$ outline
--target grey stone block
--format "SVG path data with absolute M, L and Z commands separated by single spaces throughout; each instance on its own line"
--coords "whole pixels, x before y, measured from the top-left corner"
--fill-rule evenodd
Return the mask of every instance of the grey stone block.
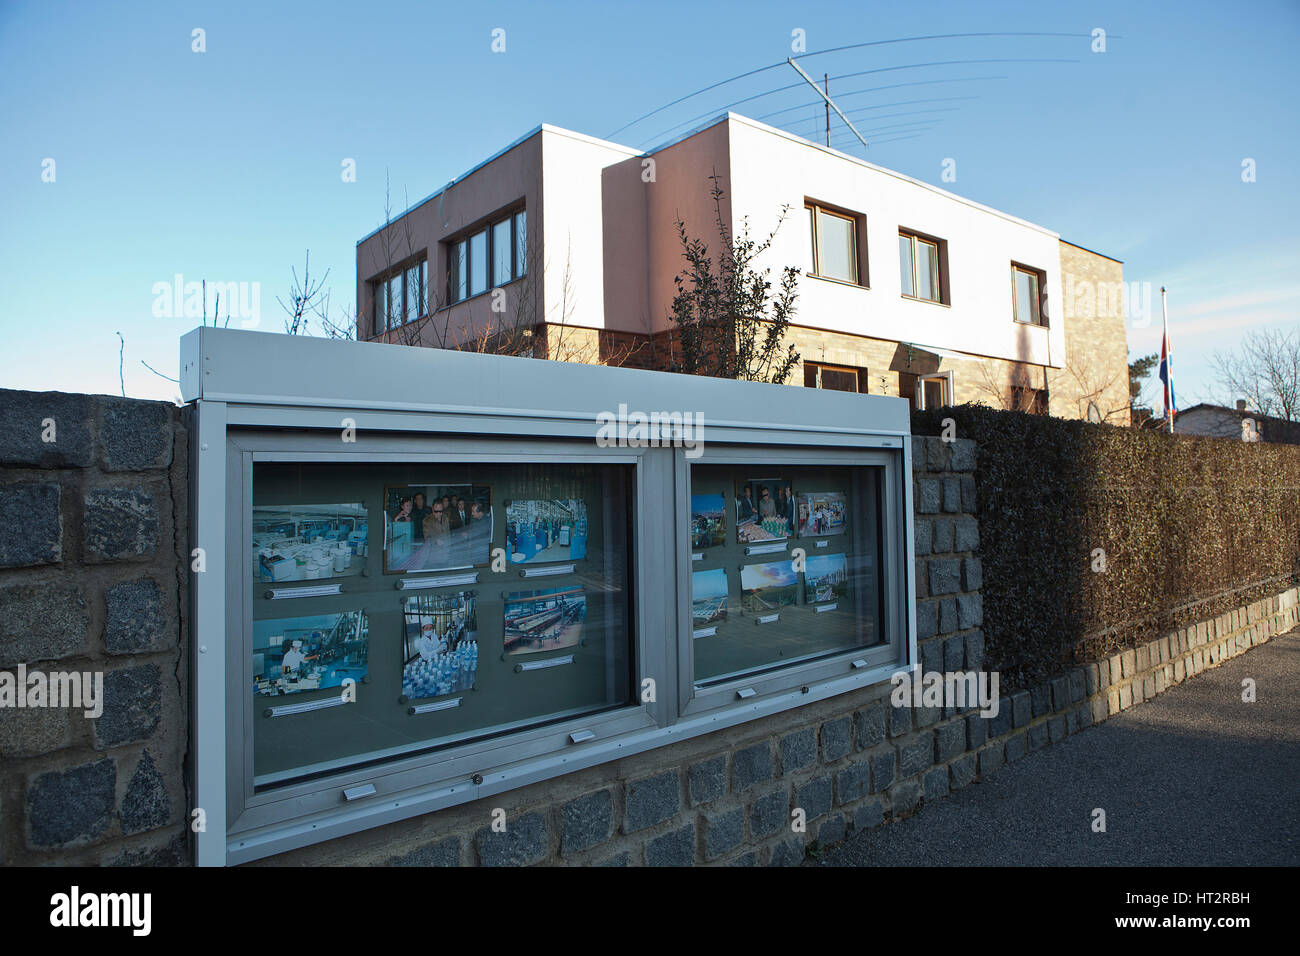
M 1069 683 L 1069 697 L 1071 703 L 1077 703 L 1085 698 L 1085 686 L 1084 669 L 1080 668 L 1076 668 L 1070 672 L 1068 679 Z
M 966 744 L 966 721 L 961 719 L 956 719 L 939 726 L 935 732 L 935 762 L 941 764 L 949 761 L 964 751 Z
M 797 866 L 801 864 L 805 857 L 805 848 L 802 836 L 793 836 L 776 844 L 772 849 L 769 865 L 776 867 Z
M 961 475 L 959 478 L 961 490 L 962 511 L 972 515 L 978 513 L 978 504 L 976 483 L 973 475 Z
M 930 594 L 940 596 L 957 593 L 959 589 L 959 581 L 960 561 L 956 559 L 931 559 L 929 563 L 928 585 Z
M 916 605 L 917 617 L 917 636 L 919 642 L 934 636 L 938 633 L 938 602 L 932 601 L 918 601 Z
M 915 509 L 918 514 L 936 514 L 940 512 L 942 491 L 940 481 L 936 479 L 921 478 L 917 480 L 917 492 L 915 502 Z
M 1024 756 L 1026 752 L 1026 735 L 1022 732 L 1014 734 L 1006 739 L 1004 747 L 1006 763 L 1015 762 Z
M 924 470 L 927 458 L 925 440 L 924 436 L 913 436 L 911 439 L 911 454 L 913 471 L 919 471 Z
M 782 772 L 787 774 L 810 765 L 815 762 L 817 754 L 816 728 L 808 727 L 786 735 L 780 741 Z
M 911 814 L 919 807 L 922 796 L 921 784 L 913 779 L 897 783 L 890 791 L 891 809 L 891 818 L 899 819 Z
M 806 820 L 811 821 L 828 813 L 832 806 L 832 779 L 830 775 L 823 775 L 812 779 L 795 789 L 794 807 L 804 809 Z
M 749 820 L 751 833 L 756 837 L 766 836 L 779 830 L 787 824 L 789 817 L 789 796 L 784 790 L 763 794 L 754 800 L 749 809 Z
M 982 596 L 978 594 L 970 594 L 957 597 L 957 614 L 959 627 L 964 630 L 981 627 L 983 623 L 982 608 Z
M 744 808 L 737 808 L 712 814 L 705 816 L 704 846 L 705 850 L 705 860 L 710 861 L 715 860 L 740 845 L 744 837 Z
M 950 442 L 946 442 L 940 437 L 927 437 L 925 441 L 926 453 L 926 467 L 928 471 L 940 472 L 949 471 L 950 449 Z
M 612 834 L 614 823 L 614 806 L 612 790 L 606 789 L 577 798 L 561 807 L 561 836 L 560 851 L 561 855 L 576 853 L 592 848 L 608 840 Z
M 893 738 L 910 732 L 912 728 L 912 714 L 909 706 L 894 706 L 891 701 L 889 708 L 889 736 Z
M 816 840 L 820 847 L 827 847 L 840 842 L 847 836 L 847 822 L 843 814 L 834 814 L 822 823 L 817 829 Z
M 113 585 L 105 589 L 106 620 L 105 625 L 105 645 L 110 654 L 122 654 L 161 649 L 168 641 L 165 633 L 161 590 L 157 581 L 151 578 L 143 578 Z
M 866 795 L 869 787 L 869 766 L 867 760 L 849 765 L 837 773 L 835 779 L 835 805 L 841 805 L 854 802 Z
M 1069 676 L 1054 677 L 1050 682 L 1052 703 L 1050 708 L 1054 711 L 1064 711 L 1068 706 L 1070 702 Z
M 30 392 L 5 389 L 0 391 L 0 464 L 49 469 L 86 467 L 92 462 L 92 442 L 89 424 L 92 412 L 89 396 L 56 392 Z
M 726 755 L 719 756 L 691 765 L 688 771 L 688 782 L 689 798 L 692 805 L 696 805 L 717 799 L 725 793 L 727 785 Z
M 977 755 L 978 759 L 978 772 L 981 777 L 986 776 L 1000 768 L 1004 763 L 1004 751 L 1002 743 L 991 743 L 981 748 Z
M 1067 734 L 1066 720 L 1066 716 L 1062 715 L 1054 715 L 1048 719 L 1047 726 L 1049 739 L 1051 743 L 1057 743 L 1064 739 Z
M 1040 749 L 1048 743 L 1048 726 L 1044 721 L 1030 726 L 1027 731 L 1027 746 L 1030 751 L 1034 751 Z
M 646 862 L 648 866 L 659 867 L 689 867 L 695 863 L 695 846 L 696 840 L 695 825 L 692 823 L 682 828 L 662 835 L 648 841 L 645 848 Z
M 956 476 L 942 478 L 943 489 L 942 494 L 942 510 L 946 513 L 959 513 L 961 509 L 961 491 L 960 482 Z
M 883 802 L 879 799 L 874 799 L 865 803 L 854 812 L 854 829 L 859 832 L 875 828 L 883 824 L 884 810 Z
M 28 782 L 26 798 L 28 840 L 33 847 L 46 848 L 80 846 L 90 842 L 102 834 L 109 825 L 115 802 L 116 768 L 112 759 L 105 758 L 92 763 L 68 769 L 43 773 Z
M 957 552 L 972 552 L 978 550 L 980 542 L 978 521 L 972 517 L 962 517 L 955 520 L 954 527 L 955 532 L 953 550 Z
M 460 866 L 461 842 L 459 837 L 450 837 L 434 843 L 390 858 L 383 865 L 393 867 L 436 867 L 447 868 Z
M 1032 718 L 1032 701 L 1029 691 L 1018 691 L 1011 695 L 1010 702 L 1013 722 L 1016 729 L 1026 726 Z
M 1077 716 L 1079 729 L 1083 729 L 1092 725 L 1093 721 L 1091 705 L 1086 700 L 1077 706 L 1074 712 Z
M 12 706 L 0 706 L 0 758 L 16 758 L 47 755 L 75 745 L 79 740 L 84 722 L 83 711 L 64 707 L 19 708 Z M 19 687 L 18 694 L 25 694 L 25 690 Z
M 766 740 L 735 752 L 732 763 L 733 790 L 739 792 L 773 777 L 773 764 L 771 746 Z
M 959 790 L 973 782 L 976 775 L 976 753 L 965 753 L 953 761 L 949 766 L 950 776 L 949 785 L 951 790 Z
M 931 550 L 936 554 L 953 552 L 954 539 L 954 524 L 952 519 L 936 518 L 933 522 L 933 532 L 931 538 Z
M 821 727 L 821 751 L 822 761 L 826 763 L 833 763 L 848 755 L 852 748 L 852 726 L 851 717 L 846 716 L 825 722 Z
M 933 639 L 919 644 L 918 649 L 922 674 L 943 671 L 943 639 Z M 922 675 L 916 675 L 918 679 Z
M 998 712 L 988 718 L 988 734 L 990 738 L 1000 737 L 1010 731 L 1013 725 L 1013 709 L 1012 702 L 1007 699 L 1000 699 Z
M 1050 686 L 1046 683 L 1042 683 L 1030 689 L 1032 714 L 1036 718 L 1044 715 L 1051 709 L 1050 702 Z
M 957 600 L 952 598 L 940 601 L 939 624 L 939 631 L 940 635 L 950 634 L 958 630 L 959 623 L 958 619 Z
M 101 397 L 99 401 L 101 418 L 99 432 L 101 461 L 105 471 L 136 471 L 167 468 L 172 458 L 171 407 L 161 403 L 109 397 Z
M 895 782 L 895 754 L 892 748 L 871 756 L 871 793 L 877 793 L 885 791 Z
M 727 866 L 736 867 L 753 867 L 758 865 L 758 855 L 757 851 L 750 851 L 728 862 Z
M 966 591 L 979 591 L 982 586 L 982 564 L 980 558 L 972 556 L 962 559 L 962 589 Z
M 122 488 L 98 488 L 86 492 L 84 496 L 84 557 L 87 562 L 98 562 L 135 558 L 151 555 L 157 550 L 160 524 L 155 497 L 152 491 Z
M 899 775 L 904 778 L 910 777 L 921 773 L 927 770 L 932 766 L 933 758 L 933 735 L 927 732 L 918 736 L 914 739 L 903 743 L 899 748 Z
M 965 718 L 966 724 L 966 742 L 968 750 L 977 750 L 987 742 L 988 736 L 988 727 L 987 720 L 978 713 L 971 713 Z
M 950 466 L 952 471 L 959 472 L 972 472 L 976 469 L 977 453 L 977 443 L 971 439 L 957 439 L 952 443 Z
M 940 720 L 943 715 L 943 708 L 938 706 L 923 706 L 914 709 L 913 713 L 914 723 L 917 729 L 922 729 L 933 726 Z
M 632 833 L 655 825 L 673 817 L 681 810 L 680 780 L 676 771 L 670 771 L 627 783 L 623 832 Z
M 161 673 L 158 664 L 147 664 L 139 666 L 105 673 L 103 689 L 103 713 L 95 722 L 95 738 L 100 749 L 149 738 L 154 732 L 161 718 Z
M 489 825 L 479 829 L 474 837 L 480 863 L 484 866 L 526 866 L 537 862 L 545 857 L 548 847 L 548 835 L 544 816 L 536 812 L 531 812 L 514 819 L 507 817 L 504 832 L 494 832 Z
M 170 820 L 170 800 L 163 777 L 157 770 L 149 752 L 145 749 L 131 778 L 120 808 L 121 827 L 124 834 L 139 833 L 165 826 Z
M 859 750 L 871 749 L 885 740 L 885 707 L 881 701 L 876 701 L 854 714 L 855 722 L 856 745 Z
M 965 638 L 960 635 L 953 635 L 944 640 L 944 670 L 948 672 L 954 672 L 963 670 L 965 643 Z
M 21 584 L 0 588 L 0 606 L 5 610 L 0 616 L 0 667 L 65 658 L 86 651 L 90 619 L 88 610 L 79 589 L 73 584 Z
M 930 800 L 937 799 L 947 795 L 949 791 L 949 770 L 945 767 L 938 767 L 924 774 L 922 782 L 923 795 L 925 799 Z
M 0 567 L 18 567 L 59 563 L 62 559 L 62 517 L 60 509 L 60 488 L 55 482 L 22 482 L 0 486 Z
M 965 634 L 965 656 L 967 670 L 979 671 L 983 670 L 985 653 L 984 636 L 982 630 L 977 629 Z
M 929 555 L 932 550 L 932 522 L 927 519 L 916 518 L 914 522 L 914 555 L 919 556 Z

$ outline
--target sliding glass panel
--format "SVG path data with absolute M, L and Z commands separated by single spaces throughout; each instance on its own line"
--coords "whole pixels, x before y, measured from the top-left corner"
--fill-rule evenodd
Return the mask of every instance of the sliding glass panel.
M 940 300 L 938 248 L 936 244 L 917 239 L 916 243 L 917 253 L 917 275 L 918 295 L 936 302 Z
M 818 209 L 816 214 L 820 275 L 849 282 L 857 282 L 857 266 L 855 244 L 855 225 L 854 220 L 828 213 Z
M 512 224 L 510 218 L 493 225 L 492 231 L 493 285 L 498 286 L 507 283 L 513 278 L 512 271 Z
M 1016 283 L 1016 319 L 1021 322 L 1034 324 L 1038 324 L 1038 307 L 1037 276 L 1033 274 L 1016 268 L 1014 271 Z
M 487 247 L 487 232 L 484 230 L 470 237 L 469 248 L 470 295 L 476 295 L 486 291 L 488 262 Z
M 516 246 L 515 261 L 515 276 L 521 276 L 526 275 L 528 271 L 527 216 L 526 209 L 515 214 L 515 242 Z
M 449 267 L 450 275 L 450 297 L 453 302 L 461 301 L 468 296 L 467 242 L 463 240 L 451 246 Z
M 255 581 L 247 670 L 240 682 L 249 688 L 255 786 L 271 787 L 309 774 L 393 756 L 414 754 L 633 703 L 631 559 L 634 466 L 569 463 L 365 464 L 322 462 L 254 465 L 249 574 Z M 505 572 L 492 570 L 493 554 L 504 553 Z
M 902 294 L 910 296 L 915 296 L 913 240 L 908 236 L 900 235 L 899 240 L 900 274 Z
M 701 558 L 691 561 L 694 668 L 696 684 L 709 684 L 884 642 L 879 526 L 884 469 L 875 467 L 751 465 L 694 465 L 691 470 L 691 550 Z

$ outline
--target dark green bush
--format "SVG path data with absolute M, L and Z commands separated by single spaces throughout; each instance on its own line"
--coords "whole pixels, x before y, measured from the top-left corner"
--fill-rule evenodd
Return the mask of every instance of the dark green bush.
M 1176 436 L 966 405 L 913 414 L 913 434 L 940 435 L 944 418 L 954 419 L 957 438 L 974 439 L 978 447 L 976 480 L 981 533 L 984 623 L 987 665 L 1002 672 L 1004 686 L 1027 686 L 1074 665 L 1091 662 L 1182 625 L 1219 614 L 1300 581 L 1300 447 Z M 1106 571 L 1093 571 L 1095 549 L 1103 549 Z

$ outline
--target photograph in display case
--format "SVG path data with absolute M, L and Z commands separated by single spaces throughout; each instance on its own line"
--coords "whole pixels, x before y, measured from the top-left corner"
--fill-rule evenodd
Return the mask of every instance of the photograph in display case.
M 692 548 L 701 549 L 724 545 L 726 536 L 725 499 L 723 494 L 692 494 L 691 499 L 691 526 Z
M 848 573 L 847 556 L 843 554 L 809 556 L 806 560 L 804 573 L 805 587 L 805 600 L 809 603 L 821 603 L 844 598 L 848 592 Z
M 776 561 L 766 563 L 742 566 L 741 573 L 742 607 L 745 612 L 757 615 L 765 614 L 796 603 L 798 587 L 797 576 L 790 561 Z
M 571 586 L 548 589 L 509 593 L 505 595 L 504 612 L 504 648 L 507 655 L 556 650 L 577 645 L 581 638 L 582 627 L 586 617 L 586 595 L 581 587 Z
M 697 628 L 725 621 L 727 617 L 728 595 L 728 585 L 725 570 L 720 569 L 693 572 L 692 577 L 692 604 L 693 626 Z
M 364 611 L 357 610 L 329 614 L 254 621 L 252 674 L 256 693 L 267 696 L 276 696 L 341 686 L 345 680 L 362 681 L 368 673 L 368 621 Z
M 796 514 L 793 491 L 789 482 L 781 479 L 747 479 L 738 483 L 736 506 L 737 540 L 742 543 L 751 543 L 792 538 Z
M 476 682 L 478 658 L 477 591 L 456 591 L 442 594 L 421 594 L 405 598 L 403 604 L 403 651 L 402 694 L 409 698 L 429 698 L 472 689 Z
M 386 486 L 384 507 L 385 529 L 384 572 L 390 573 L 463 569 L 489 563 L 493 529 L 493 518 L 490 487 L 485 485 L 457 484 L 406 484 Z
M 514 564 L 572 561 L 586 559 L 588 526 L 586 502 L 582 500 L 530 500 L 517 499 L 506 503 L 506 550 L 509 562 Z
M 333 504 L 281 505 L 253 505 L 252 512 L 253 571 L 257 580 L 269 583 L 327 579 L 361 575 L 368 552 L 368 512 L 362 503 Z
M 847 506 L 846 494 L 837 492 L 825 492 L 823 493 L 805 493 L 798 496 L 798 527 L 800 536 L 826 536 L 843 534 L 846 528 Z

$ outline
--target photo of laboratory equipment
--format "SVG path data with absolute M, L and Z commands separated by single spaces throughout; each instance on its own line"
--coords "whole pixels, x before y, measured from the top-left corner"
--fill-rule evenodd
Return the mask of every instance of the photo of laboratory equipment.
M 507 503 L 506 518 L 506 550 L 510 563 L 553 562 L 585 559 L 587 552 L 588 521 L 586 503 L 582 500 L 514 500 Z
M 578 644 L 586 614 L 586 595 L 581 587 L 572 586 L 541 590 L 509 593 L 505 596 L 504 615 L 504 647 L 508 655 L 560 649 Z
M 254 505 L 252 512 L 253 565 L 258 580 L 269 583 L 326 579 L 361 575 L 368 552 L 368 511 L 361 503 L 311 505 Z

